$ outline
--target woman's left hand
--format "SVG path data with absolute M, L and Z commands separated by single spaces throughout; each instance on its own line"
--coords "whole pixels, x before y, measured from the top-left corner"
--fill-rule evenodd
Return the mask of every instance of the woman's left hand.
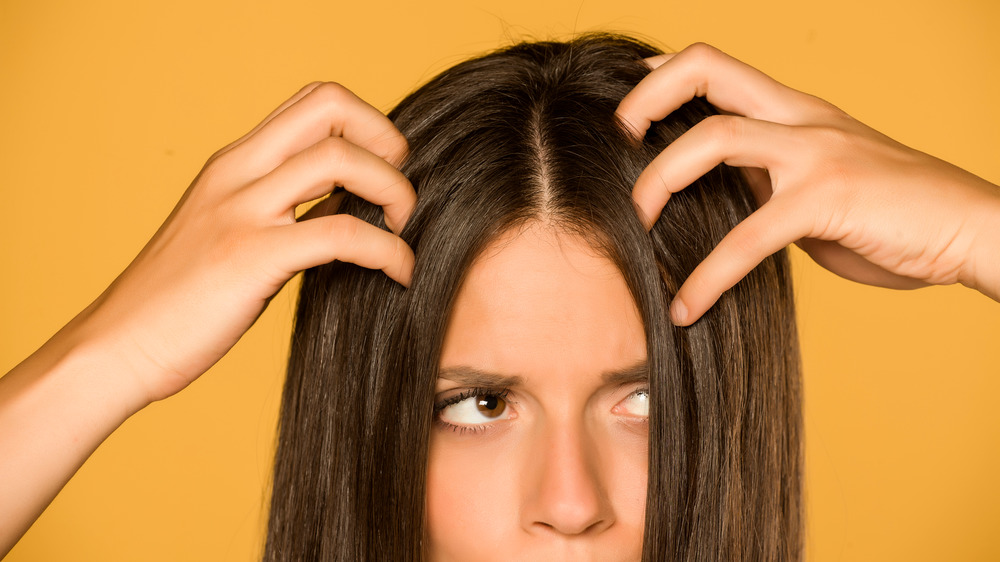
M 761 261 L 791 243 L 796 243 L 820 265 L 841 276 L 862 283 L 893 288 L 914 288 L 930 284 L 962 283 L 1000 301 L 1000 188 L 953 165 L 903 145 L 860 123 L 828 102 L 784 86 L 759 71 L 705 44 L 695 44 L 676 54 L 658 56 L 646 61 L 655 69 L 624 98 L 616 111 L 641 139 L 652 122 L 660 120 L 692 98 L 700 95 L 728 115 L 711 116 L 692 128 L 664 150 L 639 177 L 632 193 L 648 229 L 655 223 L 671 194 L 679 191 L 720 163 L 745 167 L 761 207 L 733 229 L 682 284 L 670 309 L 675 324 L 690 325 Z

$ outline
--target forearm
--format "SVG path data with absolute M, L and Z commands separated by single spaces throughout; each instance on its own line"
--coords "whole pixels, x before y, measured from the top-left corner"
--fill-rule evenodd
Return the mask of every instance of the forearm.
M 82 314 L 0 380 L 0 522 L 0 558 L 8 552 L 96 448 L 126 419 L 146 404 L 124 357 L 115 354 L 113 342 L 97 341 L 83 337 L 80 328 Z

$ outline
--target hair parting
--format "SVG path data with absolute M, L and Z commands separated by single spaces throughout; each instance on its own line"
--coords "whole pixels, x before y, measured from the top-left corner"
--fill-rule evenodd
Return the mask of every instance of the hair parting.
M 302 283 L 281 412 L 265 560 L 423 560 L 425 480 L 439 356 L 454 297 L 474 260 L 503 233 L 537 221 L 582 236 L 620 268 L 642 317 L 650 372 L 649 468 L 643 560 L 799 560 L 802 552 L 800 373 L 789 268 L 784 251 L 766 259 L 690 328 L 673 327 L 666 310 L 680 283 L 732 228 L 757 207 L 742 172 L 722 165 L 674 196 L 649 234 L 639 223 L 630 191 L 641 170 L 670 142 L 716 110 L 698 98 L 652 126 L 642 144 L 633 143 L 614 115 L 619 100 L 650 71 L 642 60 L 660 51 L 628 37 L 594 33 L 570 41 L 521 43 L 453 66 L 404 99 L 389 115 L 411 145 L 403 170 L 418 192 L 418 206 L 401 235 L 417 254 L 412 286 L 406 290 L 381 273 L 338 262 L 307 270 Z M 340 210 L 384 228 L 381 208 L 349 194 Z

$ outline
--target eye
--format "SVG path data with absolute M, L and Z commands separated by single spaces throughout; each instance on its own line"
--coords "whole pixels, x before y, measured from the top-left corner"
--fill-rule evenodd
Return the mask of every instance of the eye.
M 616 413 L 640 417 L 648 417 L 649 413 L 649 390 L 644 388 L 637 390 L 624 399 L 615 409 Z
M 509 410 L 506 399 L 507 392 L 485 392 L 475 390 L 460 394 L 447 400 L 437 408 L 439 421 L 452 426 L 473 426 L 486 424 L 492 422 L 509 418 Z

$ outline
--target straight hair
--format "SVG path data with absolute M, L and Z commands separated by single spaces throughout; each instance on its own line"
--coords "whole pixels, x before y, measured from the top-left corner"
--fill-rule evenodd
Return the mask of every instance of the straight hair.
M 419 194 L 416 209 L 400 235 L 416 252 L 412 287 L 405 289 L 380 272 L 338 262 L 306 270 L 301 287 L 281 412 L 264 560 L 416 561 L 425 558 L 425 484 L 435 385 L 444 335 L 455 296 L 474 259 L 503 233 L 536 220 L 583 237 L 621 270 L 644 324 L 650 379 L 649 454 L 643 560 L 799 560 L 802 549 L 800 372 L 789 264 L 783 251 L 763 261 L 693 326 L 678 329 L 668 320 L 668 304 L 683 280 L 729 231 L 757 207 L 742 171 L 722 164 L 672 198 L 649 234 L 638 220 L 630 191 L 642 169 L 674 139 L 716 110 L 697 98 L 651 127 L 642 143 L 632 141 L 614 113 L 619 101 L 650 71 L 642 60 L 661 51 L 629 37 L 592 33 L 567 42 L 525 42 L 456 65 L 408 96 L 388 115 L 409 142 L 410 153 L 402 169 Z M 339 210 L 384 228 L 382 209 L 348 193 Z

